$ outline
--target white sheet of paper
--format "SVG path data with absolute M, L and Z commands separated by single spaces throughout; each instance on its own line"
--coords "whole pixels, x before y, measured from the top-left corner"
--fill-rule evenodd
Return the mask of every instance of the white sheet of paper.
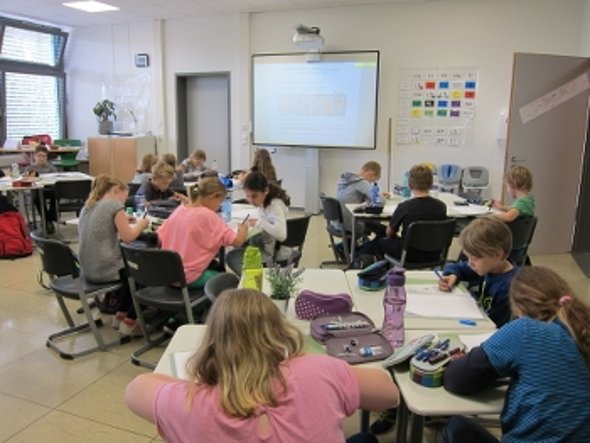
M 460 334 L 459 337 L 460 341 L 466 346 L 466 351 L 470 351 L 474 347 L 478 346 L 486 340 L 492 335 L 493 335 L 495 331 L 490 332 L 482 334 Z
M 170 354 L 171 371 L 172 375 L 181 379 L 187 380 L 189 377 L 186 369 L 186 365 L 188 360 L 195 351 L 180 351 L 178 352 L 174 352 Z
M 406 286 L 407 296 L 406 313 L 424 317 L 429 317 L 481 319 L 485 318 L 473 298 L 467 294 L 461 293 L 456 289 L 452 293 L 440 291 L 436 285 L 410 285 Z

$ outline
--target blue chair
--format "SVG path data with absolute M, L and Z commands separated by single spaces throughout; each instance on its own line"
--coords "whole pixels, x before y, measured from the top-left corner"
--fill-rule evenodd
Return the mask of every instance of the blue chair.
M 461 181 L 462 173 L 462 169 L 460 166 L 453 164 L 444 164 L 439 167 L 437 177 L 438 175 L 439 190 L 442 192 L 448 192 L 458 194 Z

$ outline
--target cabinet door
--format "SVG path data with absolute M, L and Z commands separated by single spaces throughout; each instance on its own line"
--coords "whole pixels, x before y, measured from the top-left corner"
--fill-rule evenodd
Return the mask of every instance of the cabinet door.
M 113 140 L 113 175 L 126 183 L 130 182 L 134 175 L 134 173 L 137 168 L 137 141 L 133 138 L 117 138 Z
M 89 138 L 87 142 L 89 158 L 89 174 L 95 177 L 100 174 L 103 173 L 111 174 L 111 150 L 110 139 L 104 138 Z

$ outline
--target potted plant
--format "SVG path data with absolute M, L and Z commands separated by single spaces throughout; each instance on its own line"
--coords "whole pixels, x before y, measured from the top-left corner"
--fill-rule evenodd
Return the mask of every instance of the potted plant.
M 113 129 L 113 124 L 112 120 L 116 120 L 115 105 L 113 102 L 107 99 L 103 99 L 105 100 L 100 101 L 94 106 L 93 111 L 97 117 L 99 122 L 99 134 L 109 134 Z
M 277 306 L 282 312 L 286 312 L 289 300 L 295 293 L 298 285 L 301 281 L 301 275 L 305 269 L 303 268 L 295 268 L 293 263 L 289 263 L 284 268 L 277 264 L 267 263 L 268 269 L 266 273 L 266 278 L 270 285 L 270 296 Z

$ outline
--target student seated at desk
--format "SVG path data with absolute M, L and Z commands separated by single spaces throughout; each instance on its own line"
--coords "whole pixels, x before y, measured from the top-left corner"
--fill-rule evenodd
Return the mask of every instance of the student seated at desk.
M 207 158 L 205 150 L 200 149 L 196 149 L 190 156 L 182 161 L 178 166 L 178 170 L 187 177 L 197 177 L 208 169 L 205 164 Z
M 460 245 L 467 259 L 449 264 L 444 268 L 443 275 L 439 282 L 439 290 L 450 290 L 461 281 L 467 281 L 470 287 L 476 287 L 474 294 L 481 306 L 496 326 L 500 327 L 509 321 L 511 317 L 508 295 L 510 284 L 518 270 L 508 259 L 512 246 L 512 235 L 506 224 L 495 216 L 491 215 L 473 220 L 461 233 L 459 240 Z
M 119 246 L 119 241 L 130 242 L 136 239 L 149 224 L 148 220 L 144 218 L 135 221 L 135 226 L 131 226 L 124 207 L 128 194 L 128 189 L 126 184 L 120 180 L 105 174 L 101 174 L 94 179 L 90 194 L 80 215 L 78 228 L 79 234 L 79 260 L 85 278 L 90 282 L 101 283 L 118 281 L 122 282 L 122 287 L 115 296 L 115 306 L 118 310 L 113 320 L 113 325 L 122 335 L 141 335 L 141 330 L 134 311 L 127 275 L 124 266 Z
M 190 380 L 180 380 L 166 375 L 151 373 L 139 375 L 126 387 L 125 402 L 134 413 L 156 424 L 160 435 L 166 442 L 186 442 L 193 441 L 235 443 L 288 442 L 292 443 L 344 442 L 345 438 L 342 426 L 343 417 L 352 415 L 357 409 L 380 410 L 396 405 L 399 401 L 399 393 L 389 374 L 381 369 L 355 367 L 327 355 L 305 354 L 302 334 L 273 303 L 264 293 L 250 289 L 225 290 L 216 301 L 210 312 L 203 341 L 189 361 Z M 354 442 L 377 442 L 371 434 L 357 437 Z
M 510 381 L 501 418 L 502 442 L 590 443 L 590 336 L 587 329 L 590 324 L 590 308 L 576 297 L 567 283 L 554 271 L 541 267 L 524 267 L 513 279 L 510 291 L 510 303 L 515 319 L 501 328 L 478 347 L 473 348 L 468 354 L 451 362 L 444 374 L 444 385 L 447 390 L 460 395 L 474 393 L 494 384 L 498 379 L 509 377 Z M 443 434 L 445 443 L 499 443 L 497 439 L 472 419 L 458 416 L 451 418 Z
M 400 260 L 403 249 L 404 236 L 412 222 L 419 221 L 446 220 L 447 216 L 446 205 L 438 199 L 431 197 L 429 192 L 432 187 L 433 177 L 431 169 L 426 164 L 413 165 L 409 172 L 409 186 L 413 197 L 399 204 L 393 213 L 386 231 L 386 237 L 379 237 L 364 244 L 359 251 L 359 258 L 364 254 L 371 254 L 382 260 L 385 254 Z M 421 256 L 410 250 L 407 259 L 414 262 L 429 261 L 437 258 L 438 254 L 421 253 Z M 401 228 L 401 235 L 398 234 Z
M 510 206 L 508 206 L 499 201 L 492 200 L 492 206 L 501 211 L 495 214 L 497 217 L 506 222 L 510 222 L 519 217 L 532 217 L 535 213 L 535 200 L 531 192 L 533 181 L 531 172 L 525 166 L 515 166 L 508 171 L 505 178 L 506 191 L 514 200 Z
M 135 173 L 134 177 L 132 178 L 131 183 L 136 184 L 142 185 L 149 180 L 152 176 L 152 169 L 158 161 L 158 156 L 153 154 L 146 154 L 142 159 L 140 164 L 138 168 Z
M 280 187 L 275 183 L 269 182 L 265 176 L 259 172 L 249 172 L 246 177 L 243 186 L 244 193 L 248 202 L 259 209 L 259 218 L 250 218 L 248 222 L 250 226 L 259 227 L 262 231 L 261 235 L 251 238 L 250 243 L 259 247 L 263 254 L 264 261 L 269 257 L 273 257 L 275 252 L 275 241 L 285 241 L 287 234 L 287 216 L 290 199 L 285 190 Z M 291 254 L 291 249 L 286 247 L 281 247 L 276 256 L 277 261 L 287 260 Z
M 248 224 L 239 224 L 237 233 L 225 223 L 217 212 L 226 195 L 226 189 L 218 178 L 203 178 L 189 189 L 190 203 L 179 206 L 162 225 L 157 232 L 163 249 L 175 250 L 182 258 L 185 275 L 188 286 L 192 288 L 202 288 L 208 279 L 216 275 L 219 271 L 214 260 L 223 246 L 240 246 L 247 240 Z
M 144 196 L 146 202 L 149 203 L 165 200 L 174 200 L 186 203 L 188 200 L 186 196 L 180 193 L 173 191 L 170 187 L 171 184 L 176 177 L 175 169 L 163 161 L 159 161 L 152 169 L 152 177 L 140 187 L 135 195 Z
M 180 193 L 186 193 L 186 188 L 184 184 L 183 173 L 177 169 L 177 163 L 176 158 L 172 153 L 167 153 L 162 155 L 161 160 L 171 166 L 175 171 L 175 176 L 170 185 L 170 189 L 174 191 L 178 191 Z
M 379 163 L 375 161 L 367 161 L 360 169 L 357 173 L 349 172 L 343 172 L 339 178 L 335 198 L 341 203 L 345 229 L 351 231 L 353 217 L 344 205 L 350 203 L 360 203 L 371 204 L 371 194 L 374 184 L 380 179 L 381 173 L 381 167 Z M 355 233 L 358 235 L 374 233 L 377 237 L 381 237 L 385 236 L 386 230 L 385 226 L 378 221 L 364 220 L 356 220 Z
M 37 193 L 33 193 L 33 202 L 40 215 L 41 213 L 41 204 L 45 205 L 46 227 L 46 232 L 50 234 L 55 233 L 55 228 L 53 224 L 57 219 L 56 202 L 55 192 L 53 187 L 45 187 L 43 190 L 43 202 L 41 202 Z M 27 167 L 24 174 L 30 177 L 39 177 L 41 174 L 54 173 L 58 172 L 57 168 L 47 160 L 49 152 L 47 146 L 44 144 L 40 144 L 35 147 L 35 162 Z

